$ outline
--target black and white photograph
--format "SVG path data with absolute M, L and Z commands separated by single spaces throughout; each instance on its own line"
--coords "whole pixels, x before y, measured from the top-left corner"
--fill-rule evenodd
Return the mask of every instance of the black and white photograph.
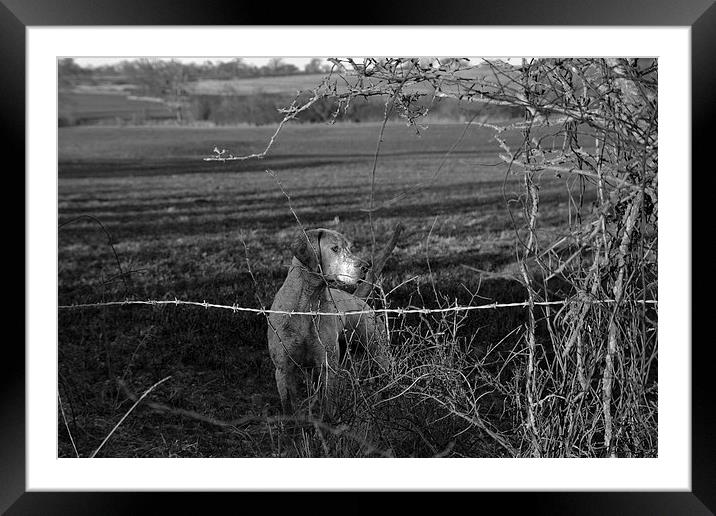
M 497 4 L 415 6 L 365 5 L 348 17 L 321 3 L 289 11 L 239 2 L 75 0 L 61 5 L 45 0 L 0 0 L 0 59 L 6 72 L 0 114 L 7 132 L 4 155 L 7 193 L 24 192 L 25 245 L 7 248 L 7 256 L 25 262 L 24 307 L 24 346 L 8 333 L 3 362 L 0 512 L 11 514 L 127 514 L 154 506 L 193 512 L 247 506 L 247 498 L 286 493 L 293 510 L 311 493 L 339 494 L 347 508 L 358 493 L 464 493 L 480 505 L 523 506 L 531 514 L 713 514 L 714 451 L 709 340 L 691 328 L 710 321 L 692 286 L 692 269 L 706 279 L 708 253 L 693 251 L 692 243 L 708 242 L 707 188 L 692 180 L 692 170 L 707 178 L 713 137 L 715 0 L 587 2 L 505 0 Z
M 57 58 L 57 458 L 603 458 L 648 459 L 659 458 L 659 272 L 659 205 L 659 57 L 459 56 L 76 57 Z

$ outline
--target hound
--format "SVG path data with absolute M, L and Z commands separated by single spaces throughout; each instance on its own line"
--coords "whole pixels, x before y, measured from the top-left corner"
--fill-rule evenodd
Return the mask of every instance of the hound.
M 271 310 L 285 312 L 324 312 L 368 311 L 368 313 L 336 315 L 296 315 L 269 313 L 267 331 L 269 352 L 275 367 L 275 378 L 284 414 L 295 411 L 301 399 L 298 392 L 303 368 L 308 368 L 324 382 L 327 406 L 331 406 L 335 392 L 335 377 L 342 360 L 340 345 L 344 337 L 349 345 L 359 343 L 366 353 L 367 359 L 384 369 L 388 367 L 387 334 L 384 319 L 376 313 L 361 299 L 331 286 L 339 284 L 355 285 L 368 270 L 368 264 L 351 253 L 349 241 L 338 232 L 326 229 L 313 229 L 305 232 L 301 230 L 291 245 L 293 257 L 286 279 L 276 295 Z

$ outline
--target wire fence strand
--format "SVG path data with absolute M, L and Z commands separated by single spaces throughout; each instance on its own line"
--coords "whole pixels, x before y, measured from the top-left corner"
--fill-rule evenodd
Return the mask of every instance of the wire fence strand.
M 378 309 L 328 312 L 314 311 L 287 311 L 217 304 L 213 303 L 181 300 L 131 300 L 63 305 L 58 305 L 58 309 L 77 309 L 101 307 L 136 305 L 147 305 L 154 306 L 171 305 L 180 306 L 180 305 L 229 310 L 236 312 L 248 312 L 262 315 L 273 314 L 310 316 L 341 316 L 379 313 L 403 315 L 408 314 L 423 314 L 457 312 L 506 308 L 529 307 L 531 302 L 495 303 L 480 305 L 456 306 L 441 308 L 386 308 Z M 595 304 L 612 304 L 618 301 L 613 299 L 599 300 L 587 300 L 579 298 L 567 300 L 533 302 L 532 306 L 551 306 L 564 305 L 572 303 Z M 658 304 L 658 300 L 633 300 L 634 304 Z M 620 303 L 627 303 L 623 299 Z

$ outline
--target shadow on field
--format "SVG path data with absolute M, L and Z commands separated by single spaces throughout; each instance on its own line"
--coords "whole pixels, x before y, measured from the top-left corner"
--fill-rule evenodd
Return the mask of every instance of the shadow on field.
M 268 155 L 262 159 L 218 161 L 204 161 L 204 156 L 173 158 L 169 157 L 160 159 L 130 158 L 107 160 L 96 159 L 86 160 L 61 160 L 58 164 L 58 174 L 60 178 L 118 177 L 222 173 L 239 173 L 263 171 L 269 169 L 277 171 L 298 168 L 307 168 L 332 165 L 336 166 L 361 163 L 371 163 L 374 158 L 374 153 L 343 153 L 337 152 L 328 154 L 309 153 Z M 397 151 L 385 152 L 381 154 L 382 159 L 408 157 L 412 160 L 427 158 L 438 158 L 445 155 L 444 150 L 423 150 L 418 152 L 412 151 Z M 452 150 L 451 157 L 485 157 L 483 152 Z
M 134 177 L 176 175 L 204 173 L 208 174 L 225 173 L 229 174 L 262 171 L 267 169 L 280 170 L 291 169 L 297 166 L 309 167 L 344 164 L 349 160 L 338 157 L 327 156 L 323 158 L 307 159 L 297 161 L 287 158 L 269 158 L 262 160 L 256 160 L 223 162 L 204 162 L 201 157 L 194 160 L 168 158 L 159 160 L 135 159 L 127 159 L 107 161 L 66 161 L 58 163 L 58 174 L 60 178 Z
M 106 226 L 112 228 L 113 234 L 118 238 L 159 235 L 163 237 L 185 237 L 198 236 L 218 231 L 234 231 L 238 228 L 255 228 L 268 229 L 278 227 L 285 228 L 295 226 L 297 217 L 287 209 L 279 207 L 286 199 L 276 198 L 272 210 L 265 201 L 244 203 L 240 200 L 230 201 L 195 200 L 184 204 L 185 208 L 176 214 L 176 203 L 168 203 L 162 213 L 160 204 L 156 209 L 141 209 L 135 212 L 130 208 L 103 215 L 102 220 Z M 376 210 L 377 217 L 388 216 L 405 220 L 420 220 L 430 217 L 478 213 L 483 216 L 495 212 L 494 207 L 504 201 L 503 193 L 495 192 L 462 199 L 452 198 L 449 203 L 438 199 L 430 202 L 420 199 L 412 201 L 406 199 L 397 204 Z M 352 197 L 347 200 L 355 207 L 347 208 L 341 198 L 327 197 L 320 195 L 300 197 L 294 202 L 310 204 L 311 210 L 296 208 L 302 223 L 309 228 L 325 225 L 328 214 L 341 220 L 358 220 L 366 216 L 365 208 Z M 545 191 L 540 199 L 544 206 L 562 201 L 563 193 Z M 60 224 L 83 213 L 96 213 L 97 209 L 73 209 L 71 215 L 60 215 Z M 437 194 L 453 192 L 460 186 L 430 188 Z M 67 228 L 67 233 L 79 233 L 87 230 L 79 226 Z M 391 190 L 385 190 L 382 195 L 391 200 Z M 584 200 L 589 201 L 591 196 L 587 195 Z

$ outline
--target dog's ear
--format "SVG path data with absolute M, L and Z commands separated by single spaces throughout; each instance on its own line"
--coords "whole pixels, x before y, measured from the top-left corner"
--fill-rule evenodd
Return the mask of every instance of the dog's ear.
M 299 231 L 294 240 L 291 246 L 292 254 L 308 268 L 313 271 L 318 271 L 318 258 L 317 253 L 320 252 L 318 248 L 319 236 L 320 230 L 311 230 L 307 231 Z

